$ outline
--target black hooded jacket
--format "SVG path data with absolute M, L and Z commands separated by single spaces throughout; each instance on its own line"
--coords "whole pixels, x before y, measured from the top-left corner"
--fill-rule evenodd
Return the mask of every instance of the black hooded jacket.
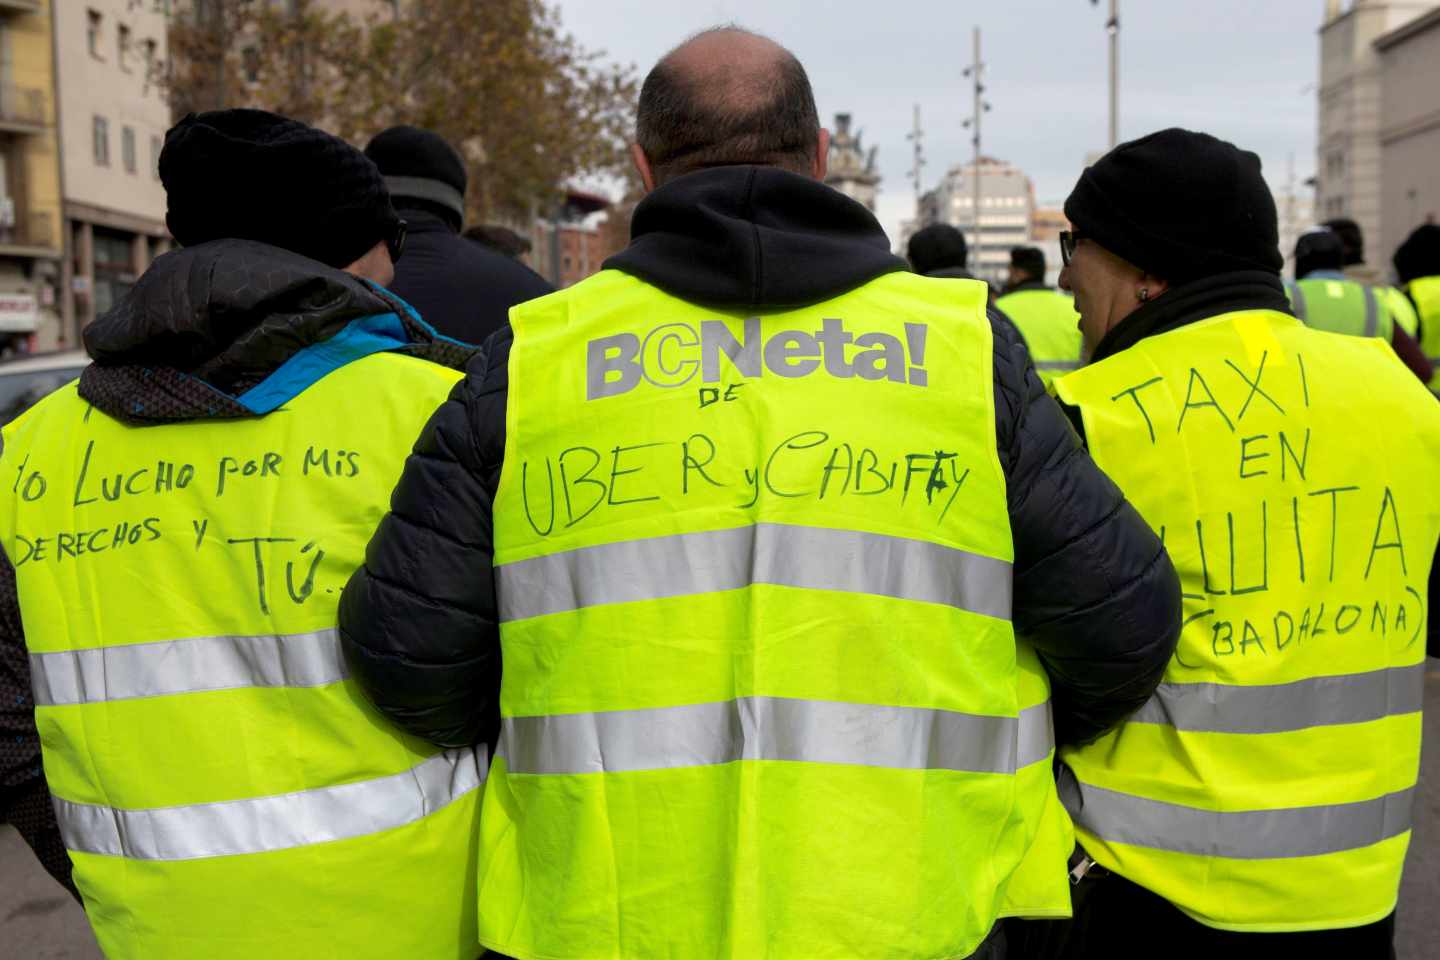
M 260 416 L 240 399 L 242 394 L 264 381 L 301 350 L 330 340 L 352 323 L 379 316 L 395 316 L 399 331 L 392 349 L 460 369 L 475 349 L 440 340 L 388 291 L 292 252 L 250 241 L 222 240 L 180 250 L 157 259 L 126 298 L 85 330 L 85 343 L 95 362 L 83 372 L 79 395 L 103 413 L 137 426 Z M 13 822 L 48 871 L 76 896 L 70 877 L 71 864 L 62 842 L 41 766 L 39 738 L 30 697 L 31 679 L 13 565 L 0 551 L 0 823 Z
M 423 433 L 361 568 L 344 591 L 340 614 L 342 642 L 353 673 L 386 715 L 416 734 L 446 746 L 495 741 L 501 664 L 492 560 L 492 510 L 503 454 L 511 333 L 507 327 L 491 339 Z M 1089 458 L 1035 374 L 1021 339 L 1009 324 L 992 316 L 997 445 L 1006 480 L 1014 546 L 1014 619 L 1017 630 L 1035 644 L 1051 676 L 1058 739 L 1068 743 L 1092 740 L 1145 702 L 1159 681 L 1179 635 L 1181 606 L 1177 576 L 1157 537 Z M 831 299 L 887 272 L 904 269 L 872 214 L 845 196 L 806 178 L 768 168 L 736 166 L 691 173 L 659 188 L 637 207 L 630 246 L 605 264 L 694 303 L 762 312 Z
M 401 197 L 396 204 L 407 223 L 408 235 L 403 255 L 395 266 L 396 274 L 391 289 L 417 309 L 422 318 L 443 335 L 476 345 L 507 323 L 509 307 L 551 293 L 555 287 L 523 263 L 460 236 L 445 218 Z

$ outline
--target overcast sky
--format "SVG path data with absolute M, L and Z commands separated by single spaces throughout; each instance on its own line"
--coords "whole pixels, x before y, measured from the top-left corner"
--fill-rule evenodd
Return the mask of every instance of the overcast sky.
M 961 70 L 971 61 L 972 28 L 980 26 L 991 111 L 985 117 L 984 153 L 1019 165 L 1033 178 L 1039 202 L 1059 204 L 1072 187 L 1088 153 L 1107 146 L 1107 40 L 1104 29 L 1106 0 L 1097 7 L 1087 0 L 743 0 L 558 0 L 565 26 L 585 45 L 645 71 L 667 50 L 693 31 L 730 20 L 768 35 L 790 48 L 807 67 L 827 127 L 837 112 L 851 112 L 867 146 L 878 146 L 882 181 L 878 215 L 893 239 L 898 222 L 914 212 L 909 132 L 915 102 L 921 107 L 927 161 L 923 185 L 929 189 L 949 166 L 968 159 L 973 148 L 961 121 L 970 114 L 971 92 Z M 1259 153 L 1272 186 L 1283 190 L 1292 155 L 1298 182 L 1314 173 L 1318 35 L 1324 0 L 1121 0 L 1121 140 L 1175 124 L 1212 133 Z

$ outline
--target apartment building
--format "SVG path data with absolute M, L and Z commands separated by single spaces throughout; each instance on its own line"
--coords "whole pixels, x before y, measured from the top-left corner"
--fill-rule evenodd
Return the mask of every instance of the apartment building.
M 1440 102 L 1440 7 L 1378 38 L 1374 45 L 1382 63 L 1381 164 L 1381 229 L 1373 260 L 1384 264 L 1415 227 L 1425 223 L 1435 223 L 1440 216 Z
M 62 264 L 61 315 L 64 329 L 77 332 L 123 297 L 152 259 L 170 246 L 164 220 L 166 204 L 157 166 L 164 136 L 171 123 L 169 104 L 160 82 L 166 57 L 167 0 L 60 0 L 54 14 L 54 47 L 59 80 L 58 94 L 66 253 Z
M 61 201 L 54 89 L 55 75 L 51 42 L 51 0 L 0 0 L 0 354 L 55 347 L 59 330 L 55 312 L 61 251 L 60 227 Z
M 1435 3 L 1400 0 L 1353 0 L 1346 6 L 1339 0 L 1327 0 L 1320 32 L 1320 74 L 1317 92 L 1318 122 L 1315 213 L 1318 218 L 1348 217 L 1359 223 L 1371 248 L 1368 258 L 1372 264 L 1384 261 L 1381 237 L 1390 234 L 1383 221 L 1381 196 L 1382 58 L 1374 43 L 1381 37 L 1437 7 Z

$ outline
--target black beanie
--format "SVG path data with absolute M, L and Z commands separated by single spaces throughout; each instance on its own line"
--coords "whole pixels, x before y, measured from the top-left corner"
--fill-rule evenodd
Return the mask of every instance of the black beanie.
M 1339 271 L 1344 267 L 1345 255 L 1342 239 L 1335 231 L 1326 226 L 1303 233 L 1297 240 L 1294 253 L 1295 259 L 1295 275 L 1298 280 L 1317 270 Z
M 1278 220 L 1273 196 L 1261 173 L 1259 156 L 1209 135 L 1171 128 L 1119 146 L 1085 170 L 1063 208 L 1076 233 L 1173 286 L 1229 271 L 1256 270 L 1279 275 L 1284 262 L 1278 248 Z
M 1011 249 L 1010 256 L 1010 263 L 1012 267 L 1030 274 L 1038 280 L 1043 280 L 1045 276 L 1047 267 L 1044 252 L 1038 248 L 1029 246 L 1018 246 Z
M 167 226 L 178 243 L 189 246 L 224 238 L 248 239 L 283 248 L 337 268 L 346 267 L 393 234 L 399 219 L 378 169 L 360 151 L 339 138 L 300 122 L 259 110 L 235 109 L 188 115 L 167 133 L 158 168 L 167 194 Z
M 459 153 L 438 133 L 409 126 L 395 126 L 375 136 L 364 151 L 384 175 L 392 196 L 398 204 L 407 199 L 418 200 L 441 207 L 454 215 L 454 225 L 457 232 L 464 216 L 464 198 L 468 179 L 464 163 Z
M 1426 224 L 1417 228 L 1397 250 L 1393 258 L 1393 263 L 1399 280 L 1403 284 L 1421 277 L 1440 276 L 1440 225 Z
M 963 233 L 952 225 L 937 222 L 923 228 L 910 237 L 907 248 L 907 254 L 915 273 L 925 274 L 944 269 L 965 268 L 968 254 L 967 244 Z

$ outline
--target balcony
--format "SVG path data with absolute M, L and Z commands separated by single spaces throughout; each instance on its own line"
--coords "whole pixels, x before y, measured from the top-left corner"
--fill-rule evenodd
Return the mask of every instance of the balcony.
M 51 212 L 37 212 L 15 215 L 10 225 L 5 225 L 4 201 L 0 199 L 0 256 L 17 257 L 52 257 L 58 254 L 59 248 L 55 214 Z
M 0 88 L 0 130 L 21 133 L 43 133 L 47 126 L 45 94 L 42 90 L 3 84 Z M 0 0 L 1 7 L 6 0 Z
M 42 8 L 41 0 L 0 0 L 0 14 L 8 12 L 33 13 L 41 12 Z

